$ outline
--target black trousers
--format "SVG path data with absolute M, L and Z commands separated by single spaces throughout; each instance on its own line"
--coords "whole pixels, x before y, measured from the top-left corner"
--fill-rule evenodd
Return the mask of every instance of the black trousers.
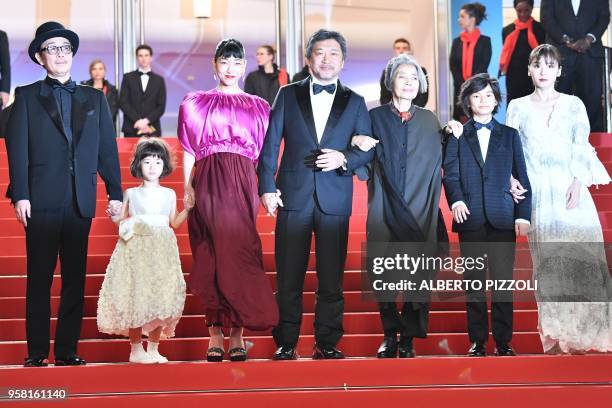
M 88 239 L 92 219 L 80 216 L 74 197 L 74 187 L 71 180 L 72 187 L 68 188 L 64 206 L 60 208 L 39 210 L 32 211 L 26 230 L 27 267 L 26 312 L 26 331 L 29 356 L 47 358 L 50 347 L 50 291 L 58 256 L 60 260 L 62 284 L 54 348 L 55 357 L 64 358 L 76 354 L 83 314 L 84 294 Z
M 591 128 L 591 131 L 603 131 L 602 75 L 603 69 L 603 58 L 592 57 L 589 53 L 582 54 L 575 52 L 567 51 L 562 53 L 564 58 L 561 76 L 558 82 L 558 90 L 561 92 L 575 95 L 582 100 L 586 108 Z
M 279 309 L 279 325 L 273 329 L 273 336 L 278 346 L 295 346 L 298 341 L 302 318 L 304 281 L 308 263 L 313 231 L 315 236 L 316 268 L 318 283 L 316 294 L 316 302 L 314 328 L 316 342 L 323 347 L 334 347 L 343 335 L 343 322 L 344 300 L 342 282 L 347 251 L 349 216 L 328 215 L 322 212 L 313 197 L 304 209 L 297 211 L 279 210 L 277 217 L 275 240 L 275 255 L 277 274 L 277 292 L 276 296 Z
M 469 338 L 471 342 L 487 342 L 489 331 L 485 286 L 486 270 L 488 268 L 491 280 L 512 280 L 513 274 L 515 247 L 515 230 L 500 230 L 493 227 L 487 222 L 478 230 L 473 231 L 459 232 L 460 247 L 462 257 L 478 258 L 486 256 L 485 268 L 477 268 L 465 271 L 463 280 L 477 280 L 483 282 L 483 290 L 467 290 L 467 318 Z M 496 344 L 501 345 L 511 341 L 513 329 L 513 312 L 512 293 L 507 291 L 498 291 L 492 290 L 491 313 L 492 333 Z
M 378 304 L 382 324 L 385 336 L 395 337 L 398 333 L 403 337 L 411 337 L 425 338 L 427 334 L 429 311 L 429 303 L 406 302 L 402 302 L 401 315 L 398 309 L 396 302 L 379 302 Z

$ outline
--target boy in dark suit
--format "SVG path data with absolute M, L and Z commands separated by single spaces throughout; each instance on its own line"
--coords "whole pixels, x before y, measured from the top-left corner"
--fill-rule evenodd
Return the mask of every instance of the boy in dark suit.
M 124 116 L 122 130 L 125 137 L 154 136 L 161 136 L 161 129 L 160 120 L 165 111 L 166 99 L 166 90 L 164 78 L 150 70 L 153 54 L 152 48 L 144 43 L 136 48 L 136 55 L 139 68 L 124 75 L 121 85 L 120 98 L 120 106 Z
M 444 177 L 443 182 L 447 199 L 453 213 L 453 231 L 458 232 L 462 257 L 476 258 L 485 256 L 492 280 L 512 280 L 516 235 L 527 235 L 531 215 L 531 192 L 520 137 L 516 130 L 498 123 L 493 117 L 498 108 L 501 97 L 498 82 L 487 74 L 478 74 L 468 79 L 461 88 L 460 99 L 464 110 L 472 117 L 463 127 L 463 134 L 460 138 L 450 137 L 447 143 L 444 161 Z M 484 289 L 467 286 L 467 310 L 468 332 L 472 345 L 468 352 L 469 356 L 485 356 L 488 334 L 487 303 Z M 509 356 L 516 355 L 511 346 L 513 309 L 511 292 L 492 291 L 492 333 L 497 346 L 496 355 Z M 510 183 L 512 176 L 519 181 L 527 191 L 524 199 L 515 205 L 510 189 Z M 464 283 L 479 281 L 484 285 L 487 267 L 465 270 Z

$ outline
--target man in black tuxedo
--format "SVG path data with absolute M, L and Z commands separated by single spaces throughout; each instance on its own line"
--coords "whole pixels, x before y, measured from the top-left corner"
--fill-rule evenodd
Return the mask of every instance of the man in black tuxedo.
M 467 268 L 463 276 L 464 282 L 480 281 L 484 288 L 487 266 L 492 280 L 513 280 L 513 272 L 516 235 L 526 235 L 531 217 L 531 191 L 521 141 L 517 130 L 499 123 L 492 117 L 497 111 L 501 98 L 498 82 L 487 74 L 477 74 L 466 81 L 461 88 L 460 99 L 463 110 L 472 118 L 463 125 L 463 134 L 458 141 L 453 135 L 447 141 L 443 165 L 444 173 L 443 183 L 449 206 L 453 212 L 453 231 L 458 232 L 462 258 L 485 258 L 484 267 Z M 469 338 L 472 344 L 467 355 L 480 357 L 486 355 L 486 347 L 489 331 L 485 290 L 473 286 L 467 289 L 467 318 Z M 512 293 L 493 290 L 492 294 L 491 311 L 492 332 L 496 345 L 496 354 L 502 356 L 514 356 L 515 352 L 510 345 L 513 329 L 513 312 Z M 513 176 L 526 190 L 523 200 L 515 205 L 510 189 L 510 181 Z
M 602 78 L 604 49 L 600 38 L 607 28 L 610 20 L 609 0 L 542 0 L 540 12 L 541 21 L 547 33 L 547 41 L 559 48 L 563 58 L 563 66 L 557 89 L 561 92 L 578 96 L 584 102 L 589 118 L 590 125 L 592 131 L 603 131 Z
M 344 304 L 342 282 L 347 249 L 349 218 L 352 210 L 353 170 L 369 162 L 373 156 L 373 149 L 366 153 L 350 146 L 352 135 L 371 135 L 371 125 L 364 98 L 339 83 L 338 75 L 343 66 L 346 53 L 346 41 L 339 32 L 319 30 L 309 39 L 306 54 L 312 77 L 280 88 L 271 112 L 270 121 L 258 167 L 259 191 L 264 207 L 272 215 L 280 205 L 276 227 L 275 255 L 277 272 L 277 299 L 281 320 L 272 333 L 278 348 L 273 358 L 277 360 L 295 359 L 302 315 L 302 290 L 310 252 L 312 232 L 315 234 L 318 284 L 314 326 L 316 343 L 313 358 L 344 358 L 336 346 L 343 334 L 342 324 Z M 280 143 L 284 137 L 284 150 L 278 174 L 275 180 Z
M 10 76 L 11 72 L 10 67 L 10 58 L 8 38 L 6 32 L 0 30 L 0 111 L 7 106 L 9 100 L 10 90 Z
M 163 77 L 151 71 L 153 52 L 152 47 L 142 43 L 136 50 L 138 69 L 123 76 L 120 93 L 120 106 L 124 116 L 122 130 L 125 137 L 154 136 L 161 136 L 161 129 L 160 120 L 165 111 L 166 99 L 166 91 L 165 82 Z
M 10 184 L 7 193 L 15 207 L 17 220 L 25 226 L 27 257 L 26 327 L 28 351 L 24 366 L 43 366 L 48 364 L 50 332 L 50 291 L 58 255 L 61 266 L 62 287 L 54 347 L 55 365 L 82 365 L 86 362 L 76 355 L 82 320 L 88 238 L 92 219 L 95 215 L 97 172 L 104 180 L 109 198 L 109 214 L 120 213 L 122 196 L 118 154 L 110 111 L 103 93 L 90 87 L 77 85 L 70 78 L 73 55 L 78 51 L 79 36 L 56 22 L 47 22 L 39 26 L 29 48 L 31 60 L 47 69 L 47 78 L 16 89 L 16 95 L 9 121 L 6 141 L 9 165 Z

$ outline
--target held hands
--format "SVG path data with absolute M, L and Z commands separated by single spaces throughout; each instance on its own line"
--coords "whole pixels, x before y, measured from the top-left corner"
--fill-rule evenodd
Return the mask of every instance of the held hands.
M 454 207 L 452 211 L 454 220 L 458 223 L 462 223 L 467 220 L 468 216 L 470 213 L 466 205 L 464 204 L 458 204 L 458 205 Z
M 183 207 L 184 205 L 185 210 L 190 211 L 195 205 L 195 193 L 194 189 L 192 185 L 188 184 L 184 188 Z
M 584 53 L 590 48 L 592 41 L 591 37 L 587 37 L 580 39 L 575 41 L 575 42 L 567 44 L 568 47 L 573 50 L 580 53 Z
M 447 124 L 444 129 L 444 131 L 448 134 L 452 133 L 455 138 L 459 139 L 463 132 L 463 125 L 458 121 L 454 120 L 450 120 Z
M 121 214 L 122 210 L 123 204 L 121 201 L 115 200 L 110 200 L 107 207 L 106 212 L 107 216 L 111 217 L 115 217 Z
M 275 211 L 277 210 L 278 206 L 282 207 L 284 206 L 281 197 L 280 199 L 281 193 L 277 188 L 276 193 L 264 193 L 261 197 L 261 202 L 264 207 L 270 216 L 275 216 Z
M 318 156 L 315 162 L 316 166 L 324 171 L 331 171 L 339 168 L 344 165 L 345 157 L 342 152 L 331 149 L 321 149 L 322 154 Z
M 522 200 L 525 198 L 524 193 L 525 193 L 529 190 L 524 189 L 524 188 L 518 180 L 516 180 L 511 174 L 510 181 L 510 188 L 509 192 L 510 192 L 513 198 L 513 201 L 518 204 L 520 200 Z
M 29 200 L 18 200 L 15 204 L 16 219 L 27 228 L 27 219 L 31 217 L 31 205 Z
M 380 141 L 369 136 L 361 135 L 354 135 L 351 140 L 351 146 L 357 146 L 361 151 L 367 152 L 376 146 L 376 145 Z
M 141 118 L 134 123 L 134 128 L 138 129 L 144 133 L 148 132 L 149 126 L 150 123 L 148 119 L 144 118 Z
M 579 203 L 580 199 L 580 191 L 582 186 L 580 182 L 576 178 L 569 187 L 566 194 L 566 209 L 573 209 L 577 207 Z

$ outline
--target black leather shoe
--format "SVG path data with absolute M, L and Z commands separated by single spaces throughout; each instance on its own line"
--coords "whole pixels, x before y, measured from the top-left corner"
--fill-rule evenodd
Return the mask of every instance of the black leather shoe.
M 392 336 L 385 336 L 383 341 L 377 351 L 377 358 L 395 358 L 397 355 L 398 345 L 396 336 L 390 337 Z
M 496 356 L 516 356 L 516 352 L 514 350 L 510 345 L 506 343 L 506 344 L 497 345 L 497 347 L 495 353 Z
M 400 337 L 399 346 L 399 358 L 413 358 L 417 356 L 413 347 L 413 339 L 410 337 Z
M 74 355 L 69 357 L 61 358 L 56 358 L 55 361 L 55 366 L 72 366 L 85 365 L 86 363 L 87 362 L 78 356 Z
M 43 357 L 27 357 L 24 361 L 24 367 L 43 367 L 48 366 L 49 362 L 47 358 Z
M 341 351 L 334 347 L 323 347 L 315 344 L 312 359 L 343 359 L 345 356 Z
M 272 359 L 277 361 L 290 360 L 297 360 L 299 356 L 298 355 L 296 350 L 295 347 L 287 346 L 282 346 L 277 349 L 272 358 Z
M 474 342 L 468 351 L 468 356 L 473 357 L 485 357 L 486 355 L 486 348 L 484 343 L 480 342 Z

